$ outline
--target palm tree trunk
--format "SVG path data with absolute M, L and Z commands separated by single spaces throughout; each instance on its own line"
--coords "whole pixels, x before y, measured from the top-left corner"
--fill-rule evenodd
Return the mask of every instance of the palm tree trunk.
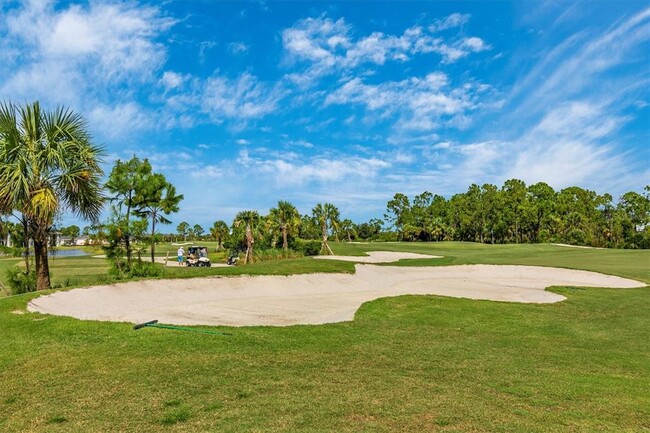
M 245 264 L 252 263 L 253 259 L 253 246 L 254 240 L 251 229 L 250 224 L 246 224 L 246 236 L 247 248 L 245 260 Z
M 154 218 L 156 217 L 152 218 L 152 224 L 151 243 L 151 262 L 154 263 L 155 261 L 155 225 L 156 219 Z
M 285 252 L 285 254 L 288 250 L 288 239 L 287 228 L 285 224 L 282 228 L 283 244 L 283 249 Z
M 322 227 L 322 252 L 324 252 L 326 256 L 327 255 L 333 255 L 333 253 L 331 249 L 328 244 L 328 242 L 327 225 L 323 224 Z
M 29 227 L 28 223 L 27 218 L 23 215 L 21 219 L 23 226 L 23 243 L 24 251 L 23 253 L 25 261 L 25 272 L 28 276 L 30 272 L 30 268 L 29 255 L 30 255 L 29 242 L 30 237 L 29 234 Z
M 125 243 L 127 258 L 127 262 L 130 266 L 131 261 L 131 257 L 130 236 L 130 218 L 131 200 L 132 198 L 130 192 L 129 195 L 126 216 L 126 224 Z
M 38 227 L 34 233 L 34 240 L 35 260 L 37 276 L 37 290 L 46 290 L 51 288 L 48 258 L 48 248 L 47 233 L 44 228 Z

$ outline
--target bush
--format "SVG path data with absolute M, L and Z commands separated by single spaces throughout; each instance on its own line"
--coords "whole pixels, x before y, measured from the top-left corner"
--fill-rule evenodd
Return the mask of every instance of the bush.
M 0 245 L 0 256 L 21 257 L 23 252 L 22 248 L 11 247 L 3 246 L 5 245 Z
M 586 238 L 587 238 L 586 234 L 583 230 L 577 229 L 572 229 L 568 234 L 566 237 L 566 242 L 572 245 L 586 245 Z
M 317 240 L 309 240 L 295 239 L 292 246 L 293 249 L 301 253 L 305 256 L 312 256 L 319 255 L 321 251 L 322 246 L 322 242 Z
M 136 260 L 132 262 L 130 268 L 128 263 L 120 261 L 119 264 L 115 261 L 109 270 L 109 274 L 117 280 L 128 279 L 136 277 L 158 277 L 164 275 L 164 268 L 160 265 L 148 262 L 144 262 Z
M 134 262 L 131 267 L 128 273 L 130 277 L 156 277 L 164 275 L 164 270 L 162 266 L 153 263 L 147 262 Z
M 11 293 L 13 295 L 37 291 L 36 290 L 36 275 L 35 271 L 31 271 L 28 275 L 16 266 L 8 269 L 6 273 Z
M 552 241 L 552 236 L 549 230 L 547 229 L 543 229 L 539 231 L 537 242 L 544 243 L 548 243 Z

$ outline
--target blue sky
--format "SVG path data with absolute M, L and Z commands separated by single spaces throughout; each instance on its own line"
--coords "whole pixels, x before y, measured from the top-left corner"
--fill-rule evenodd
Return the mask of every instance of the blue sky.
M 381 215 L 393 193 L 417 194 L 426 190 L 449 197 L 473 183 L 496 183 L 515 177 L 530 183 L 545 181 L 557 189 L 576 185 L 617 196 L 629 190 L 641 191 L 650 180 L 650 85 L 650 8 L 647 1 L 452 2 L 448 1 L 248 2 L 185 1 L 149 2 L 19 2 L 0 0 L 0 99 L 20 102 L 37 100 L 49 107 L 64 104 L 85 115 L 96 141 L 105 146 L 107 172 L 116 158 L 146 157 L 186 196 L 169 232 L 182 220 L 208 228 L 217 218 L 230 222 L 236 211 L 253 208 L 265 214 L 279 199 L 292 201 L 302 213 L 308 213 L 316 202 L 331 201 L 357 223 Z M 63 225 L 76 222 L 64 215 Z

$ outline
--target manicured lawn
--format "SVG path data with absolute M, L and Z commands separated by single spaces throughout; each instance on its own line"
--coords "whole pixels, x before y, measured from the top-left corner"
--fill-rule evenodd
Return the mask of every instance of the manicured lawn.
M 34 314 L 19 314 L 33 294 L 0 299 L 0 431 L 85 432 L 89 431 L 350 432 L 565 432 L 636 432 L 650 430 L 650 287 L 639 289 L 591 289 L 553 288 L 569 298 L 559 304 L 535 305 L 466 300 L 432 296 L 406 296 L 377 300 L 363 305 L 353 322 L 317 326 L 213 328 L 235 334 L 227 337 L 157 329 L 132 330 L 129 324 L 91 322 Z M 364 251 L 391 249 L 445 255 L 437 264 L 488 263 L 538 264 L 596 270 L 650 282 L 650 251 L 585 250 L 550 246 L 483 246 L 474 244 L 444 243 L 440 244 L 336 244 L 336 253 L 359 254 Z M 270 273 L 351 270 L 349 263 L 321 261 L 306 258 L 223 269 L 175 269 L 195 275 L 219 272 Z M 435 259 L 410 263 L 433 264 Z

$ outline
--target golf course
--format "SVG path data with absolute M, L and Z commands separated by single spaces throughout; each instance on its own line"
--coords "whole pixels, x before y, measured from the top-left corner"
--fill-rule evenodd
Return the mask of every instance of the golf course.
M 279 0 L 0 0 L 0 433 L 650 433 L 650 4 L 648 0 L 551 1 Z
M 44 293 L 34 293 L 0 298 L 0 327 L 3 333 L 0 360 L 0 430 L 9 432 L 36 431 L 82 432 L 87 431 L 221 431 L 230 432 L 399 431 L 502 432 L 515 431 L 618 431 L 637 432 L 650 428 L 650 295 L 650 288 L 598 288 L 559 286 L 546 289 L 567 299 L 545 304 L 488 301 L 431 295 L 409 295 L 381 298 L 362 304 L 351 321 L 315 325 L 275 326 L 193 326 L 180 330 L 147 327 L 134 332 L 132 323 L 84 320 L 27 312 L 28 303 Z M 444 242 L 436 243 L 331 243 L 336 255 L 361 256 L 370 251 L 396 251 L 443 257 L 411 259 L 376 266 L 414 268 L 481 264 L 550 267 L 591 271 L 650 284 L 650 253 L 640 250 L 584 249 L 550 245 L 483 245 L 471 243 Z M 173 278 L 182 291 L 187 277 L 253 275 L 332 274 L 354 272 L 354 262 L 306 257 L 236 267 L 168 268 L 163 279 Z M 58 258 L 52 261 L 53 282 L 68 269 L 67 261 L 85 270 L 84 282 L 94 277 L 95 258 Z

